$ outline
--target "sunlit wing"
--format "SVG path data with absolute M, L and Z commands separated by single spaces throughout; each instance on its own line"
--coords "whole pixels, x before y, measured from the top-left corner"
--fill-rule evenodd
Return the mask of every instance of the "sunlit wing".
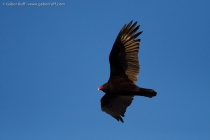
M 140 26 L 136 26 L 137 22 L 136 21 L 133 25 L 132 22 L 132 20 L 128 25 L 124 25 L 117 37 L 111 51 L 109 56 L 110 68 L 110 77 L 114 75 L 125 75 L 131 80 L 132 80 L 134 84 L 137 80 L 137 79 L 139 72 L 140 67 L 138 58 L 139 46 L 140 39 L 135 39 L 143 32 L 140 32 L 136 33 Z

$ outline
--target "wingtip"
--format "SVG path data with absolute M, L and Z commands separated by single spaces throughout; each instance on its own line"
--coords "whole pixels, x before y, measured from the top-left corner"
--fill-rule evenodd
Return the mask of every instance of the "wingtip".
M 119 118 L 114 118 L 119 122 L 120 122 L 124 123 L 124 121 L 121 117 Z
M 128 23 L 131 24 L 132 24 L 133 23 L 134 24 L 133 25 L 138 23 L 136 20 L 134 23 L 133 22 L 133 20 L 132 20 Z

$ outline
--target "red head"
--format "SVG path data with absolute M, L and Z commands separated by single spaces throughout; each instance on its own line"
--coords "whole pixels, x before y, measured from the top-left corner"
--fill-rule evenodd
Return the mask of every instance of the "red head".
M 98 88 L 98 90 L 102 90 L 104 92 L 108 90 L 108 84 L 106 83 L 104 84 Z
M 98 90 L 102 90 L 103 89 L 103 85 L 99 87 Z

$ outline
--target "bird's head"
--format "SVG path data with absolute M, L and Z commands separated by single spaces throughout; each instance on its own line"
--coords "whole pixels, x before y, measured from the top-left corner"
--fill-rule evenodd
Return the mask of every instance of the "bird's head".
M 101 91 L 106 92 L 108 89 L 108 84 L 106 83 L 104 84 L 97 89 L 99 90 L 103 90 Z

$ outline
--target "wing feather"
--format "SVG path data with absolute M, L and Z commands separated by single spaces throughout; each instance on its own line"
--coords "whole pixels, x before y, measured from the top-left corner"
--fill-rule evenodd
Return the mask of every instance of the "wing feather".
M 136 33 L 140 26 L 141 25 L 135 26 L 137 25 L 137 21 L 133 24 L 132 25 L 132 21 L 127 25 L 125 24 L 122 28 L 116 39 L 114 44 L 110 53 L 109 59 L 110 65 L 110 77 L 116 75 L 126 75 L 134 84 L 137 80 L 137 79 L 139 72 L 139 68 L 140 70 L 138 55 L 139 49 L 139 45 L 140 39 L 135 39 L 143 32 L 140 32 Z
M 122 116 L 123 118 L 126 111 L 126 108 L 132 103 L 133 97 L 134 96 L 114 96 L 106 94 L 102 97 L 101 102 L 101 107 L 102 111 L 103 111 L 115 118 L 117 120 L 123 122 Z

